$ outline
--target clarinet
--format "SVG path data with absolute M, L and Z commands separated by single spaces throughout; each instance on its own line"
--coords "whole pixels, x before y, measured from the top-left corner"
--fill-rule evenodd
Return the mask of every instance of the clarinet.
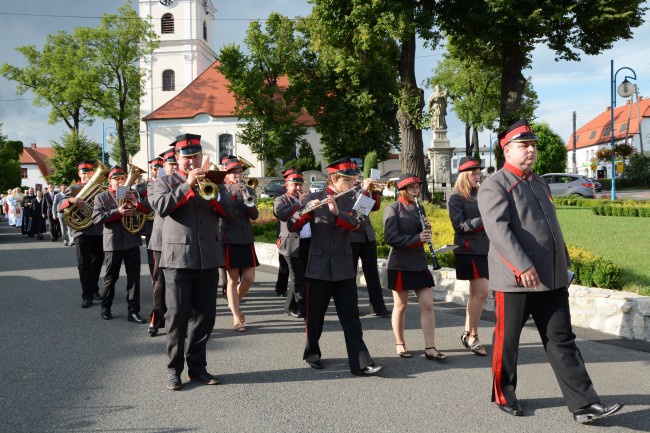
M 431 240 L 429 240 L 428 244 L 430 252 L 431 260 L 433 269 L 435 270 L 442 269 L 437 259 L 434 246 Z M 423 212 L 418 202 L 417 198 L 415 198 L 415 203 L 419 214 L 420 220 L 424 231 L 426 228 L 426 220 Z

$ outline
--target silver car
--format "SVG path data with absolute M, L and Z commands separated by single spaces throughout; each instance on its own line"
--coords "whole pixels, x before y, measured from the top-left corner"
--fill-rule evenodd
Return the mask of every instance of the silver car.
M 562 196 L 579 195 L 583 197 L 593 198 L 595 195 L 593 182 L 589 179 L 583 176 L 573 174 L 561 173 L 549 173 L 541 176 L 549 186 L 552 196 Z

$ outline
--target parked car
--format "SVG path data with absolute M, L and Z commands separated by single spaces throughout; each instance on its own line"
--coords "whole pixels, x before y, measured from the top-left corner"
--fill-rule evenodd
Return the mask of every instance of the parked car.
M 309 188 L 309 192 L 312 193 L 324 190 L 326 186 L 326 181 L 313 181 L 310 186 Z
M 589 178 L 587 179 L 591 180 L 594 185 L 594 188 L 596 192 L 601 192 L 602 190 L 602 185 L 600 182 L 593 178 Z
M 552 196 L 561 196 L 578 195 L 585 197 L 594 198 L 594 184 L 589 178 L 582 176 L 573 174 L 561 173 L 549 173 L 541 176 L 549 186 Z
M 275 179 L 271 181 L 262 189 L 262 193 L 260 194 L 260 198 L 273 198 L 277 195 L 277 191 L 281 190 L 285 185 L 285 180 Z

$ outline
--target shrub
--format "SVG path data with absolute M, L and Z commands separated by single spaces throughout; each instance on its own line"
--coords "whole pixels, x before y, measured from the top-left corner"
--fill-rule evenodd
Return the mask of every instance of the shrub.
M 587 286 L 612 289 L 620 289 L 620 281 L 622 274 L 622 268 L 610 261 L 602 258 L 582 248 L 573 246 L 568 247 L 571 263 L 571 269 L 575 274 L 576 283 Z

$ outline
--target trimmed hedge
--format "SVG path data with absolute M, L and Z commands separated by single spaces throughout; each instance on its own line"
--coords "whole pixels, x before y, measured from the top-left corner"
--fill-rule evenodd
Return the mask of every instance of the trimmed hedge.
M 620 280 L 622 275 L 622 267 L 615 264 L 609 260 L 600 257 L 582 248 L 574 246 L 568 246 L 569 254 L 572 262 L 570 268 L 575 274 L 575 282 L 580 285 L 610 289 L 621 290 Z
M 650 217 L 650 206 L 637 206 L 616 205 L 618 204 L 610 205 L 602 204 L 602 205 L 593 207 L 592 210 L 595 215 L 606 216 L 640 217 Z

